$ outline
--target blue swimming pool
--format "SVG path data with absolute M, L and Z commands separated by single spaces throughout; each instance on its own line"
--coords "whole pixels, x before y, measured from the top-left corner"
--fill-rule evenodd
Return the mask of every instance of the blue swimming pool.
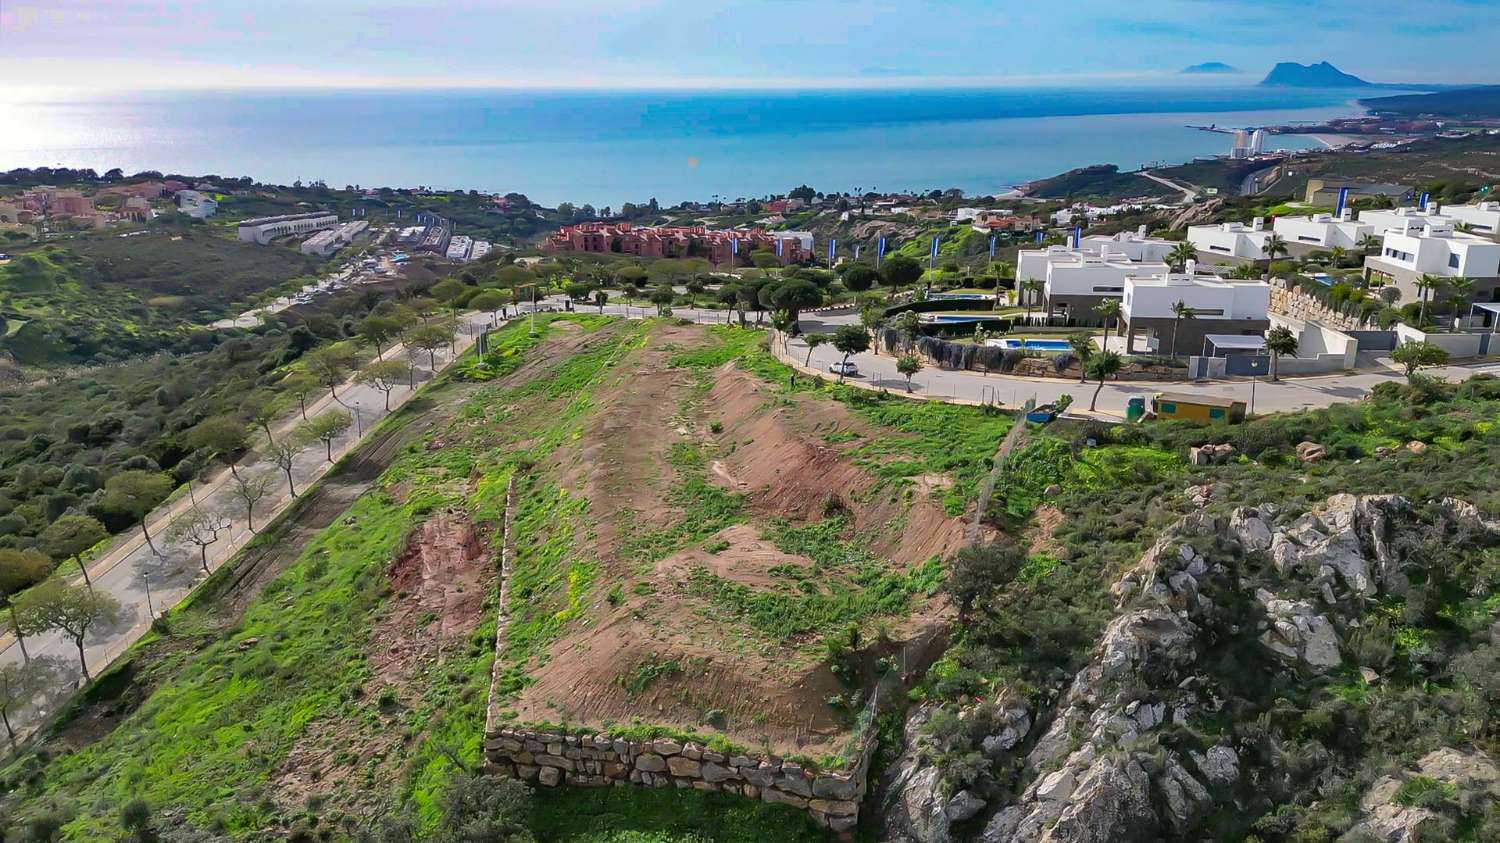
M 964 315 L 934 315 L 929 317 L 931 321 L 941 323 L 963 323 L 983 321 L 998 318 L 993 315 L 976 315 L 972 316 Z
M 994 296 L 986 294 L 966 293 L 935 293 L 928 298 L 931 300 L 992 300 Z
M 1017 339 L 1004 339 L 1004 347 L 1008 349 L 1023 349 L 1041 351 L 1068 351 L 1072 348 L 1067 341 L 1059 340 L 1027 339 L 1023 340 Z

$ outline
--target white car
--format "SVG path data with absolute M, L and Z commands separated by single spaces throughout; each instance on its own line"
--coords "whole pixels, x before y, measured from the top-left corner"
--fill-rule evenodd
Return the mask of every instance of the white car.
M 858 375 L 858 370 L 855 363 L 847 361 L 835 361 L 829 365 L 829 371 L 834 374 L 838 375 L 847 376 Z

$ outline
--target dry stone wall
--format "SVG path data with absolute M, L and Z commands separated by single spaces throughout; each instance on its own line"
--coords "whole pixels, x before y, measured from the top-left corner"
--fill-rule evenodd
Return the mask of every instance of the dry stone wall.
M 1357 317 L 1347 315 L 1331 309 L 1315 298 L 1290 287 L 1284 279 L 1273 278 L 1270 283 L 1270 297 L 1269 312 L 1305 322 L 1317 322 L 1337 330 L 1356 330 L 1367 329 L 1371 327 Z
M 493 773 L 550 787 L 566 785 L 584 787 L 623 786 L 692 789 L 722 792 L 806 810 L 816 823 L 840 832 L 853 830 L 865 794 L 867 774 L 874 744 L 873 737 L 864 742 L 857 762 L 848 771 L 818 772 L 796 762 L 769 756 L 720 753 L 693 743 L 664 738 L 647 741 L 626 740 L 605 734 L 579 735 L 505 727 L 487 734 L 484 753 Z

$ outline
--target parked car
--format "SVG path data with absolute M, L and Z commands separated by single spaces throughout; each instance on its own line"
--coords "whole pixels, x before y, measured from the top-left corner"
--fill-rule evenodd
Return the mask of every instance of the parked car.
M 846 361 L 835 361 L 829 365 L 829 371 L 834 374 L 838 375 L 847 376 L 858 375 L 858 371 L 855 363 Z

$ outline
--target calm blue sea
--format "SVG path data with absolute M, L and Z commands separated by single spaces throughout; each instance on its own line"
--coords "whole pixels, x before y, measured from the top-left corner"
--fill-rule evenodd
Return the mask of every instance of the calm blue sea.
M 655 197 L 662 201 L 759 196 L 807 183 L 822 191 L 961 188 L 970 193 L 999 193 L 1025 181 L 1092 163 L 1114 163 L 1126 168 L 1228 151 L 1230 136 L 1187 129 L 1184 124 L 1252 125 L 1315 120 L 1358 113 L 1349 91 L 1238 88 L 695 92 L 367 91 L 163 93 L 84 98 L 0 95 L 0 169 L 42 165 L 247 175 L 266 181 L 323 180 L 333 185 L 418 186 L 523 192 L 539 202 L 613 205 Z M 1294 149 L 1318 145 L 1311 137 L 1280 136 L 1271 145 Z

